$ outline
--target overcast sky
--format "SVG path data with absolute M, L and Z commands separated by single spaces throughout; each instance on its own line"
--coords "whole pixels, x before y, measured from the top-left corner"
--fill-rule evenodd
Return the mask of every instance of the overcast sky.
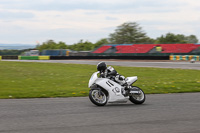
M 179 34 L 189 35 L 194 34 L 200 41 L 200 0 L 124 0 L 0 0 L 0 43 L 9 44 L 14 44 L 18 43 L 23 44 L 36 44 L 36 42 L 42 43 L 50 39 L 54 40 L 56 42 L 62 41 L 67 44 L 71 44 L 79 42 L 79 40 L 90 41 L 94 43 L 100 39 L 109 37 L 109 34 L 114 32 L 116 27 L 126 22 L 138 22 L 149 37 L 154 38 L 158 37 L 169 32 Z

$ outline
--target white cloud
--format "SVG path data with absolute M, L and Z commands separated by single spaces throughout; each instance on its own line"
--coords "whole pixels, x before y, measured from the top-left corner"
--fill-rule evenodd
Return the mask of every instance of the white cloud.
M 22 0 L 0 0 L 0 43 L 35 43 L 36 40 L 40 41 L 46 41 L 46 39 L 52 39 L 58 41 L 64 41 L 68 44 L 72 44 L 82 39 L 94 42 L 102 38 L 108 37 L 109 34 L 114 32 L 115 28 L 125 22 L 138 22 L 146 33 L 151 37 L 155 38 L 168 32 L 184 34 L 195 34 L 200 40 L 200 35 L 199 31 L 200 25 L 199 23 L 200 19 L 200 3 L 196 0 L 170 0 L 166 1 L 150 0 L 99 0 L 69 0 L 65 1 L 61 0 L 36 0 L 32 1 Z

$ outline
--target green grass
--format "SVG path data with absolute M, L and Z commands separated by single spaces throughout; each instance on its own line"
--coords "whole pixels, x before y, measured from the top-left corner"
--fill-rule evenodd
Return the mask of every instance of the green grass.
M 89 90 L 88 85 L 88 81 L 92 73 L 96 71 L 96 66 L 94 65 L 63 64 L 59 63 L 38 63 L 16 62 L 10 62 L 0 61 L 0 98 L 26 98 L 59 97 L 69 97 L 84 96 L 88 96 Z M 121 74 L 125 76 L 138 76 L 138 80 L 135 85 L 143 89 L 145 93 L 169 93 L 192 92 L 200 92 L 200 71 L 198 70 L 167 69 L 161 68 L 148 68 L 126 67 L 114 66 L 115 69 Z

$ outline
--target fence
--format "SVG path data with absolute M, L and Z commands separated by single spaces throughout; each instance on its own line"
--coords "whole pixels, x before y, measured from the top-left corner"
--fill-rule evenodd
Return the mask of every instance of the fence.
M 140 55 L 142 56 L 2 56 L 2 59 L 10 59 L 27 60 L 65 60 L 76 59 L 74 60 L 79 59 L 115 59 L 132 60 L 169 60 L 169 56 L 146 56 Z

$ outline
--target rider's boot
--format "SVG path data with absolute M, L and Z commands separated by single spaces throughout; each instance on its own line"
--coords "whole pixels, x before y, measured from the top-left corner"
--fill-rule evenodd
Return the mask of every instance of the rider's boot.
M 123 86 L 122 89 L 122 93 L 124 96 L 128 96 L 128 95 L 130 91 L 130 89 L 131 85 L 130 87 L 127 83 L 122 85 Z
M 125 95 L 126 95 L 126 92 L 125 87 L 122 87 L 122 94 Z
M 126 83 L 123 85 L 125 88 L 125 90 L 130 90 L 131 88 L 131 86 Z
M 122 80 L 119 82 L 122 86 L 122 93 L 123 95 L 127 95 L 129 92 L 131 88 L 130 84 L 129 86 L 128 83 L 124 80 Z

